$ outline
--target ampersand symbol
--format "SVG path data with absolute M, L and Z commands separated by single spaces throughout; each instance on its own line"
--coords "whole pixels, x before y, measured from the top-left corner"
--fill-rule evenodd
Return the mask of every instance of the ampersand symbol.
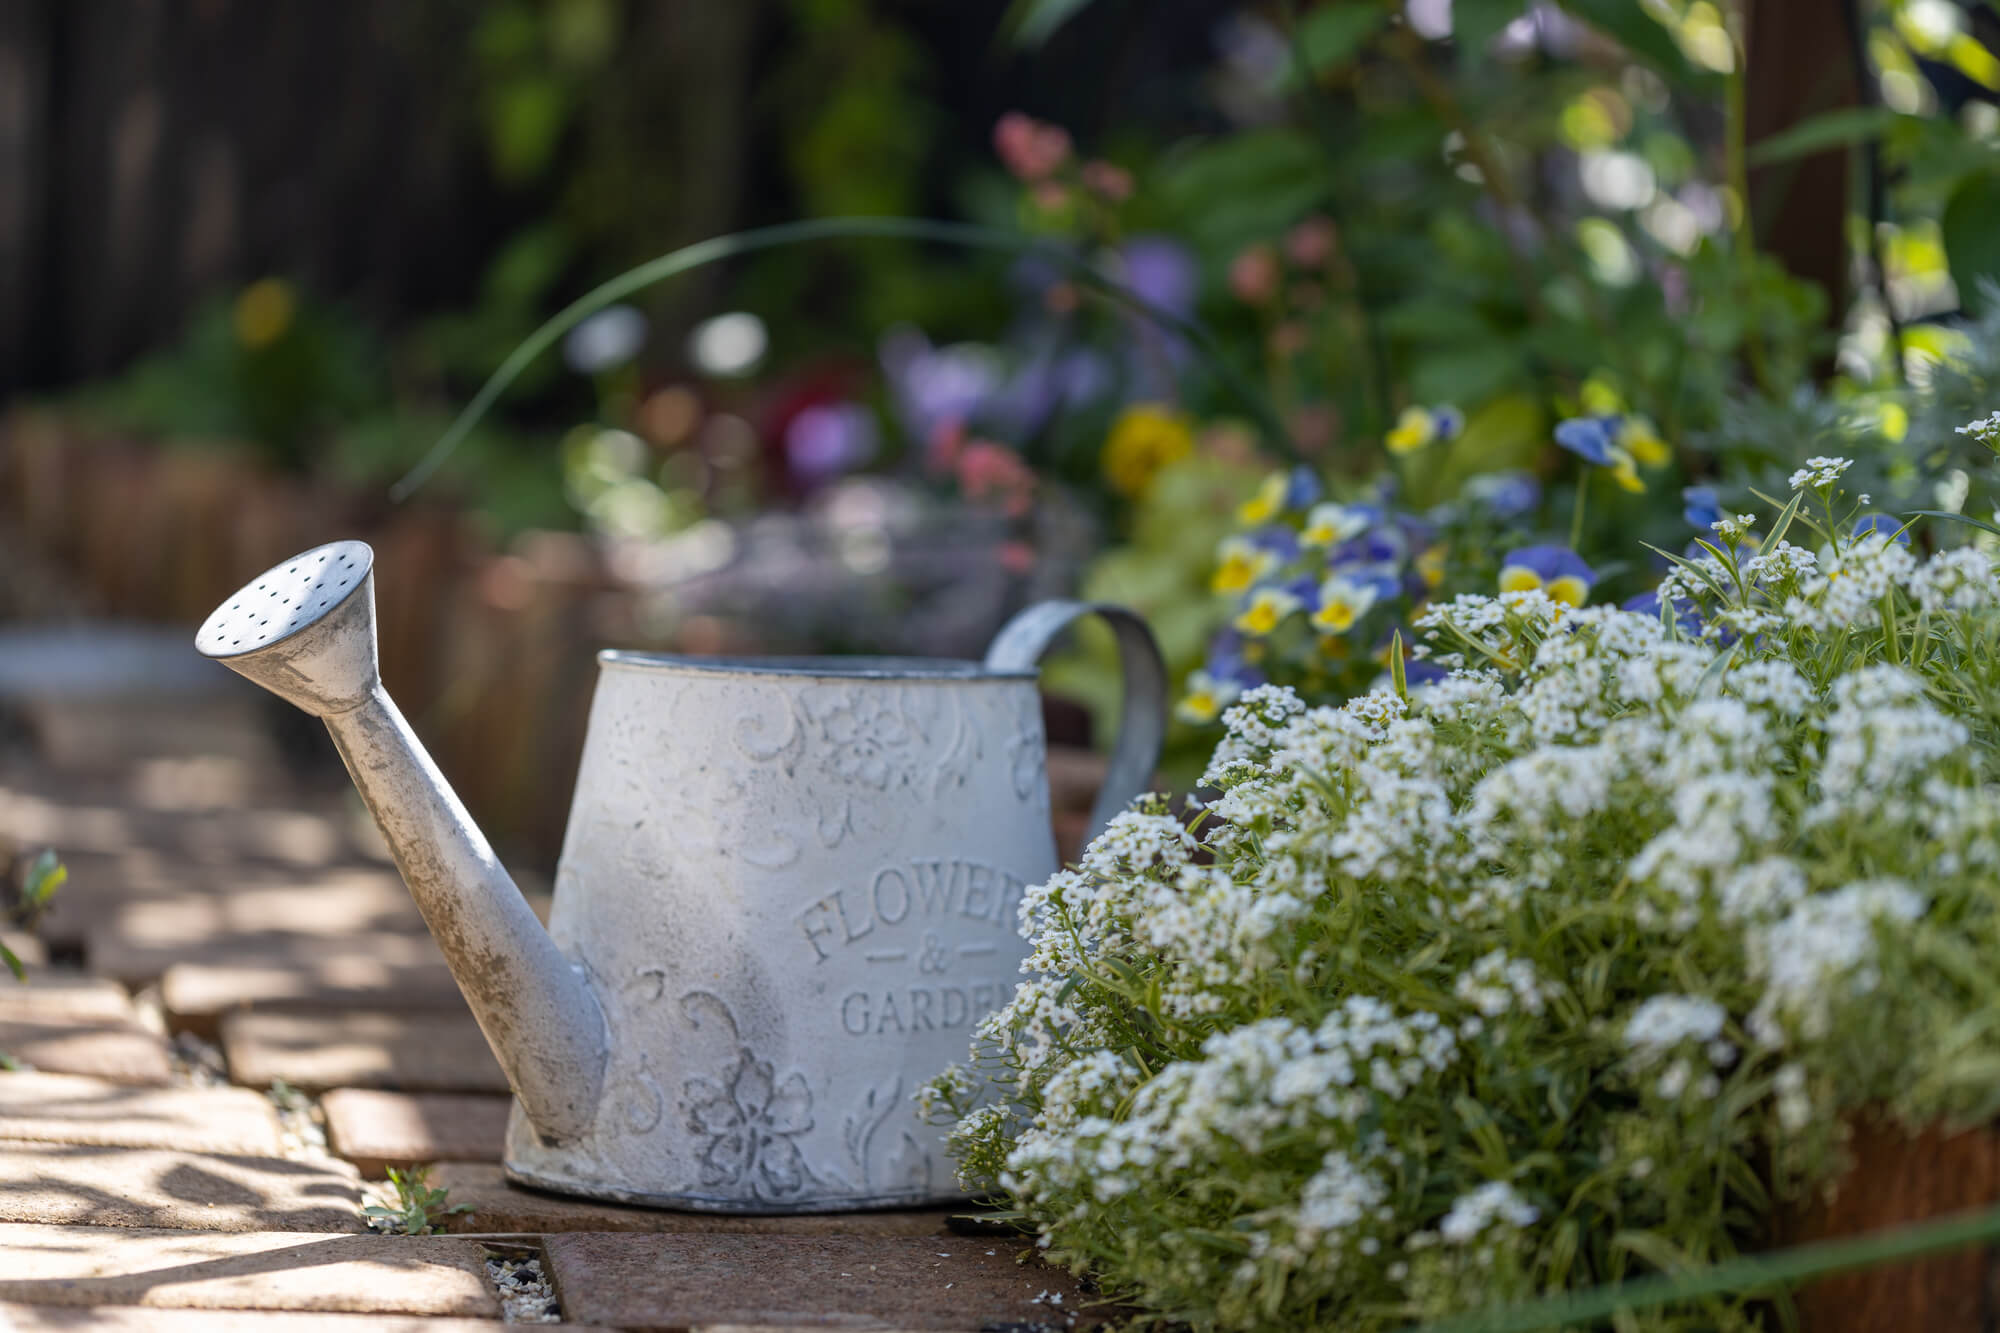
M 939 940 L 935 932 L 926 932 L 923 936 L 921 946 L 918 953 L 918 965 L 920 973 L 940 974 L 946 971 L 948 963 L 948 953 Z

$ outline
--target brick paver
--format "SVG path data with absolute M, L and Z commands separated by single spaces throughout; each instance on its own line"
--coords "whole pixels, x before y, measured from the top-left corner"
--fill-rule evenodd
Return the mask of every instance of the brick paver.
M 1096 1321 L 1085 1307 L 1090 1298 L 1069 1275 L 1036 1262 L 1021 1266 L 1014 1257 L 1021 1247 L 962 1238 L 839 1237 L 580 1233 L 548 1237 L 544 1262 L 569 1317 L 636 1330 L 675 1330 L 708 1324 L 883 1324 L 906 1329 L 977 1330 L 986 1324 L 1062 1323 L 1073 1313 L 1080 1327 Z
M 70 1146 L 0 1141 L 0 1222 L 172 1228 L 224 1231 L 278 1230 L 352 1233 L 362 1229 L 360 1181 L 351 1166 L 335 1161 L 307 1162 L 268 1156 L 230 1156 L 102 1146 Z
M 277 1310 L 498 1317 L 501 1310 L 485 1276 L 483 1249 L 477 1242 L 449 1237 L 333 1236 L 293 1232 L 222 1234 L 149 1229 L 121 1230 L 98 1227 L 0 1226 L 0 1252 L 8 1257 L 0 1276 L 0 1300 L 31 1304 L 136 1306 L 201 1309 Z
M 348 1086 L 399 1090 L 505 1093 L 509 1086 L 478 1027 L 469 1014 L 344 1013 L 327 1015 L 277 1014 L 249 1011 L 228 1015 L 222 1023 L 222 1042 L 234 1081 L 259 1088 L 279 1079 L 310 1092 Z
M 16 983 L 10 976 L 0 988 L 0 1052 L 41 1071 L 93 1076 L 123 1083 L 164 1084 L 170 1072 L 165 1040 L 143 1026 L 122 987 L 105 980 L 41 970 L 30 984 Z
M 80 1076 L 34 1072 L 0 1076 L 0 1139 L 37 1141 L 58 1144 L 178 1149 L 182 1151 L 277 1155 L 281 1143 L 276 1112 L 265 1097 L 243 1088 L 138 1088 Z
M 174 964 L 161 979 L 161 999 L 171 1027 L 213 1039 L 226 1015 L 243 1010 L 320 1014 L 343 1011 L 468 1013 L 465 1003 L 447 967 L 441 962 L 399 964 L 367 951 L 365 945 L 359 949 L 289 946 L 263 951 L 246 945 L 232 961 Z
M 451 1219 L 451 1230 L 482 1233 L 639 1232 L 666 1233 L 909 1236 L 945 1235 L 954 1210 L 941 1209 L 762 1216 L 694 1213 L 632 1207 L 529 1190 L 507 1182 L 500 1165 L 448 1162 L 431 1172 L 432 1183 L 449 1188 L 451 1202 L 472 1204 L 476 1212 Z
M 255 1311 L 187 1310 L 123 1306 L 71 1307 L 0 1303 L 0 1329 L 18 1333 L 502 1333 L 517 1326 L 490 1320 L 467 1318 Z M 565 1323 L 561 1333 L 611 1333 Z M 710 1328 L 700 1333 L 722 1333 Z
M 501 1158 L 511 1098 L 506 1096 L 439 1093 L 412 1094 L 342 1087 L 326 1094 L 321 1100 L 331 1151 L 354 1164 L 365 1178 L 381 1179 L 387 1167 L 436 1162 L 497 1162 Z M 500 1227 L 504 1230 L 530 1230 L 534 1228 Z

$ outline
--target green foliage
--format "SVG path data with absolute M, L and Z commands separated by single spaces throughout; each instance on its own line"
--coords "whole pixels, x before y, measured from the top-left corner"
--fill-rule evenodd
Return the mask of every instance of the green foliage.
M 429 1187 L 427 1168 L 417 1167 L 405 1172 L 391 1166 L 386 1174 L 397 1195 L 395 1206 L 370 1205 L 363 1210 L 364 1217 L 394 1233 L 416 1236 L 438 1234 L 444 1220 L 453 1215 L 473 1213 L 473 1206 L 466 1204 L 448 1205 L 448 1189 Z
M 67 881 L 68 872 L 51 848 L 34 857 L 20 877 L 13 901 L 6 905 L 6 918 L 9 923 L 24 930 L 32 931 L 50 907 L 56 894 Z M 0 962 L 19 980 L 25 980 L 25 968 L 18 957 L 0 941 Z

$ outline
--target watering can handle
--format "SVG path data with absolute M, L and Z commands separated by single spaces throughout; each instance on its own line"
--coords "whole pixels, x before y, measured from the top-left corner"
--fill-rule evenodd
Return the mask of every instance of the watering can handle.
M 1144 620 L 1128 609 L 1113 605 L 1053 599 L 1030 606 L 1013 617 L 996 636 L 986 653 L 985 667 L 998 671 L 1032 671 L 1054 640 L 1079 618 L 1096 614 L 1116 633 L 1122 670 L 1122 702 L 1119 732 L 1109 766 L 1091 815 L 1088 839 L 1094 839 L 1134 798 L 1148 790 L 1161 752 L 1166 723 L 1167 672 L 1157 643 Z

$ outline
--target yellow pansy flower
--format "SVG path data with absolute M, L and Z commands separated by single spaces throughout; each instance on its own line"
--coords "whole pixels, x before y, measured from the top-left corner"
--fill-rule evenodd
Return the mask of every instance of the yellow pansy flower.
M 1313 627 L 1324 635 L 1345 635 L 1376 602 L 1377 592 L 1373 586 L 1354 582 L 1341 576 L 1334 576 L 1326 581 L 1319 590 L 1319 605 L 1310 618 Z
M 1271 474 L 1265 478 L 1254 495 L 1239 506 L 1238 520 L 1246 525 L 1258 525 L 1268 522 L 1283 511 L 1289 484 L 1288 474 L 1282 471 Z
M 1234 620 L 1234 628 L 1247 635 L 1260 638 L 1271 633 L 1291 614 L 1299 608 L 1302 600 L 1296 595 L 1281 588 L 1265 588 L 1257 591 Z
M 1187 679 L 1187 692 L 1176 705 L 1176 714 L 1181 720 L 1197 725 L 1212 723 L 1242 692 L 1242 686 L 1234 681 L 1218 679 L 1205 670 L 1195 670 Z
M 1277 557 L 1274 552 L 1239 536 L 1223 539 L 1218 548 L 1218 565 L 1211 579 L 1211 590 L 1220 593 L 1239 593 L 1247 590 L 1276 564 Z
M 1299 538 L 1301 546 L 1310 547 L 1328 547 L 1342 543 L 1366 530 L 1370 522 L 1369 515 L 1365 511 L 1329 502 L 1317 505 L 1311 510 Z

